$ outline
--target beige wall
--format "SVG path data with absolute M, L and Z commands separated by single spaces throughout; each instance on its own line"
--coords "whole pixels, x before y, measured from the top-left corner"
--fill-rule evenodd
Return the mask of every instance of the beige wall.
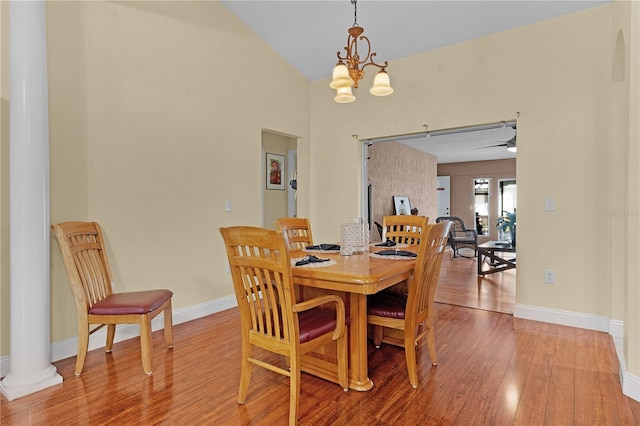
M 628 71 L 624 81 L 615 82 L 613 102 L 616 106 L 613 113 L 615 125 L 626 126 L 628 119 L 628 143 L 624 134 L 616 133 L 613 149 L 617 154 L 612 166 L 614 170 L 621 168 L 628 171 L 627 180 L 621 184 L 626 188 L 625 203 L 618 197 L 612 207 L 625 207 L 621 218 L 616 217 L 611 220 L 615 223 L 616 237 L 620 236 L 620 230 L 626 227 L 626 239 L 618 238 L 614 240 L 615 251 L 612 252 L 612 257 L 619 255 L 625 260 L 624 267 L 625 272 L 619 281 L 620 275 L 615 276 L 614 286 L 617 303 L 622 297 L 624 328 L 624 347 L 627 369 L 636 376 L 640 375 L 640 299 L 640 221 L 640 119 L 640 45 L 640 2 L 615 2 L 613 26 L 613 33 L 617 35 L 621 30 L 626 41 L 625 46 L 626 59 L 624 66 Z M 628 97 L 620 92 L 628 86 Z M 614 318 L 619 318 L 620 312 L 614 311 Z M 619 184 L 618 179 L 613 184 Z
M 8 332 L 10 315 L 9 304 L 10 295 L 9 282 L 10 278 L 9 263 L 9 154 L 9 133 L 8 129 L 9 117 L 9 106 L 8 102 L 9 94 L 9 84 L 8 75 L 9 71 L 8 32 L 8 8 L 9 2 L 0 1 L 0 325 L 0 356 L 8 354 L 10 337 Z
M 377 222 L 382 223 L 382 217 L 386 215 L 394 215 L 394 209 L 392 199 L 393 195 L 408 196 L 412 207 L 418 208 L 420 215 L 429 217 L 429 223 L 434 223 L 437 209 L 436 180 L 437 166 L 435 157 L 396 142 L 386 142 L 384 143 L 375 143 L 369 146 L 368 173 L 369 182 L 372 186 L 372 216 L 371 223 Z M 372 224 L 371 235 L 372 241 L 380 241 L 380 236 L 375 226 Z
M 300 137 L 299 150 L 305 152 L 309 139 L 309 83 L 219 2 L 47 2 L 50 123 L 51 221 L 96 220 L 103 225 L 117 290 L 136 290 L 163 287 L 173 290 L 175 311 L 233 294 L 230 277 L 225 271 L 225 250 L 217 228 L 237 224 L 262 225 L 263 161 L 261 135 L 263 128 Z M 53 343 L 76 336 L 75 310 L 58 248 L 52 238 L 52 283 L 51 336 Z M 3 255 L 2 274 L 3 307 L 10 283 L 4 277 L 9 265 Z M 3 312 L 1 330 L 3 343 L 9 334 L 9 322 Z M 233 202 L 233 212 L 225 212 L 225 199 Z M 8 354 L 8 345 L 3 344 L 2 355 Z M 3 154 L 9 143 L 3 138 Z M 7 185 L 3 170 L 2 189 Z M 3 245 L 8 233 L 3 230 Z
M 352 137 L 355 133 L 361 139 L 422 131 L 425 123 L 433 130 L 518 119 L 518 236 L 517 303 L 607 317 L 611 315 L 611 260 L 602 254 L 611 251 L 610 218 L 603 213 L 610 206 L 612 158 L 610 152 L 611 104 L 612 6 L 608 5 L 394 61 L 388 69 L 395 91 L 390 97 L 375 98 L 366 91 L 371 81 L 365 81 L 355 93 L 357 101 L 341 106 L 333 102 L 327 80 L 312 82 L 312 149 L 311 181 L 314 195 L 311 207 L 314 232 L 319 240 L 334 238 L 345 214 L 357 215 L 360 206 L 354 194 L 360 191 L 360 152 Z M 598 233 L 580 232 L 571 234 L 570 250 L 565 244 L 548 244 L 565 234 L 569 223 L 573 229 L 589 230 L 598 229 Z M 320 166 L 333 158 L 341 174 L 320 177 Z M 556 269 L 557 283 L 551 286 L 543 282 L 544 269 Z M 556 212 L 544 212 L 544 197 L 555 197 Z M 329 202 L 345 206 L 340 212 L 325 207 Z M 342 186 L 343 192 L 328 191 Z
M 516 159 L 507 160 L 438 164 L 438 176 L 450 176 L 450 211 L 452 216 L 457 216 L 463 219 L 467 228 L 475 229 L 474 207 L 473 186 L 472 180 L 480 178 L 488 178 L 490 183 L 489 194 L 489 236 L 479 236 L 479 243 L 491 240 L 498 240 L 498 233 L 495 227 L 496 219 L 500 216 L 499 207 L 499 180 L 516 178 Z

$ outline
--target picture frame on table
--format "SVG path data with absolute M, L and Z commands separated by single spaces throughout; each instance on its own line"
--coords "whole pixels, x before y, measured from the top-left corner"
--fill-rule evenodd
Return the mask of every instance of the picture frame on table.
M 409 197 L 405 196 L 393 196 L 394 210 L 396 215 L 411 215 L 411 207 Z
M 266 153 L 266 190 L 285 190 L 284 178 L 286 177 L 285 162 L 285 156 L 280 154 Z

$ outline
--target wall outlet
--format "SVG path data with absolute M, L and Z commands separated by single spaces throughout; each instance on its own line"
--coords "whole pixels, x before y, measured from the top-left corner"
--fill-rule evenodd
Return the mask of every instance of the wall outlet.
M 554 270 L 545 270 L 544 273 L 544 282 L 552 284 L 555 283 L 555 279 L 556 279 Z

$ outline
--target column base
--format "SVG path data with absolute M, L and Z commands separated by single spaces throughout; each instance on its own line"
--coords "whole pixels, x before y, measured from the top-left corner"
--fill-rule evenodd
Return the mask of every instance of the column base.
M 10 401 L 36 392 L 61 383 L 63 382 L 62 376 L 57 373 L 57 369 L 52 365 L 51 365 L 39 375 L 35 377 L 31 377 L 27 379 L 14 379 L 9 371 L 7 375 L 0 383 L 0 392 Z

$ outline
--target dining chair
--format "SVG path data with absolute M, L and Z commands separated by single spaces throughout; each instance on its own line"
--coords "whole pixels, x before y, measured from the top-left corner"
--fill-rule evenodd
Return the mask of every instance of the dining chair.
M 303 250 L 306 246 L 313 245 L 313 239 L 309 220 L 307 218 L 291 217 L 287 217 L 283 218 L 277 219 L 274 222 L 276 229 L 286 234 L 286 240 L 288 243 L 288 247 L 290 251 Z
M 89 336 L 107 325 L 106 344 L 106 352 L 111 352 L 116 330 L 116 324 L 138 324 L 140 332 L 141 355 L 143 368 L 146 374 L 151 375 L 153 371 L 153 348 L 151 322 L 159 313 L 164 313 L 164 338 L 169 347 L 173 347 L 172 312 L 172 291 L 163 289 L 129 292 L 114 292 L 114 284 L 106 252 L 101 227 L 95 222 L 65 222 L 51 226 L 57 238 L 75 302 L 78 326 L 78 353 L 74 375 L 79 376 L 82 372 L 88 348 Z
M 448 236 L 451 221 L 426 226 L 417 251 L 417 255 L 414 273 L 408 284 L 408 294 L 386 291 L 368 297 L 367 322 L 373 326 L 373 336 L 374 344 L 378 349 L 382 342 L 404 347 L 409 379 L 412 386 L 416 388 L 418 384 L 418 380 L 416 364 L 416 346 L 422 338 L 426 337 L 428 351 L 433 365 L 437 365 L 437 357 L 435 343 L 433 312 L 434 298 L 439 277 L 442 259 Z M 397 338 L 390 335 L 385 337 L 383 326 L 402 331 L 403 338 Z
M 389 216 L 384 216 L 382 226 L 382 242 L 390 240 L 399 243 L 413 245 L 419 245 L 421 235 L 428 221 L 428 217 L 423 216 L 405 215 L 391 215 Z
M 219 229 L 224 240 L 240 315 L 242 342 L 242 353 L 240 383 L 238 403 L 243 404 L 247 397 L 252 365 L 257 365 L 290 378 L 289 425 L 297 424 L 298 401 L 300 390 L 301 356 L 311 351 L 328 345 L 335 341 L 336 375 L 341 388 L 348 391 L 347 345 L 344 301 L 337 295 L 326 295 L 296 303 L 292 282 L 291 262 L 285 234 L 278 231 L 246 226 L 233 226 Z M 284 356 L 286 361 L 285 367 L 253 356 L 255 347 Z M 325 354 L 331 353 L 332 348 L 324 348 Z

